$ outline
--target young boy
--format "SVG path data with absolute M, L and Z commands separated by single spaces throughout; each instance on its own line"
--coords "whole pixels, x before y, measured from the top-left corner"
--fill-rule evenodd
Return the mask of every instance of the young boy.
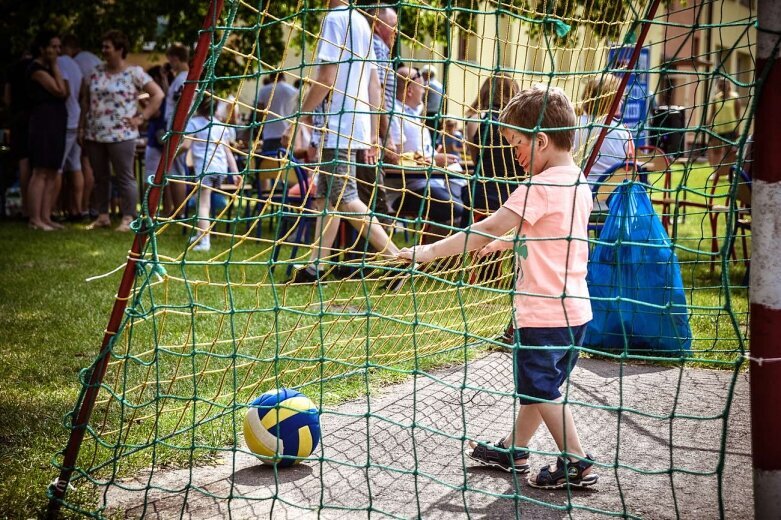
M 516 389 L 521 403 L 513 431 L 495 444 L 487 442 L 470 443 L 469 457 L 481 463 L 511 472 L 529 473 L 529 441 L 543 421 L 562 454 L 554 466 L 544 468 L 527 480 L 531 486 L 548 489 L 592 486 L 599 478 L 591 471 L 595 460 L 582 448 L 570 409 L 564 404 L 559 388 L 567 379 L 576 362 L 587 324 L 592 316 L 586 280 L 588 252 L 587 225 L 592 206 L 592 196 L 583 174 L 574 162 L 571 153 L 574 138 L 575 114 L 571 103 L 562 89 L 536 86 L 521 92 L 509 102 L 500 115 L 503 136 L 514 149 L 516 160 L 531 176 L 529 181 L 520 185 L 497 212 L 465 230 L 433 244 L 402 249 L 397 257 L 406 261 L 424 262 L 477 249 L 480 256 L 513 247 L 515 252 L 516 284 L 513 308 L 516 345 L 514 354 Z M 498 238 L 509 232 L 513 233 L 512 239 Z

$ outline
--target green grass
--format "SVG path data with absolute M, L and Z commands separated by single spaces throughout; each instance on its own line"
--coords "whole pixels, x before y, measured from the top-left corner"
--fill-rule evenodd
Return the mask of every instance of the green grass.
M 416 281 L 415 296 L 387 294 L 378 283 L 354 281 L 336 285 L 287 288 L 271 284 L 267 244 L 249 241 L 231 248 L 229 238 L 214 238 L 212 253 L 180 257 L 187 238 L 173 227 L 160 235 L 156 246 L 169 277 L 160 282 L 155 275 L 138 277 L 139 298 L 131 308 L 133 326 L 120 333 L 105 382 L 113 395 L 112 400 L 104 390 L 93 418 L 103 429 L 104 448 L 88 437 L 83 452 L 95 456 L 94 467 L 109 459 L 117 445 L 127 455 L 118 470 L 107 467 L 95 471 L 95 479 L 109 479 L 149 465 L 151 459 L 142 448 L 165 437 L 166 447 L 156 453 L 156 464 L 178 465 L 193 456 L 205 459 L 238 442 L 234 421 L 241 421 L 242 405 L 260 392 L 275 385 L 300 386 L 316 401 L 328 406 L 410 376 L 411 372 L 464 361 L 480 351 L 464 347 L 464 322 L 471 338 L 490 337 L 506 323 L 509 304 L 501 289 L 458 287 L 458 265 L 446 264 L 454 273 Z M 32 232 L 21 224 L 1 224 L 0 238 L 6 247 L 0 270 L 0 325 L 3 329 L 0 370 L 0 517 L 28 517 L 38 515 L 46 505 L 45 488 L 56 475 L 50 458 L 66 444 L 67 432 L 61 424 L 76 400 L 80 388 L 78 373 L 92 362 L 100 344 L 121 274 L 117 273 L 88 283 L 85 278 L 107 272 L 123 263 L 132 237 L 106 230 L 88 232 L 72 227 L 61 233 Z M 691 311 L 696 364 L 716 367 L 737 361 L 748 314 L 744 264 L 710 257 L 709 222 L 701 210 L 691 209 L 684 222 L 678 222 L 675 239 Z M 68 499 L 89 507 L 96 499 L 83 479 Z M 708 168 L 691 169 L 686 185 L 704 188 Z M 720 219 L 720 235 L 724 235 L 724 220 Z M 703 196 L 690 192 L 690 201 Z M 711 260 L 719 262 L 711 274 Z M 683 178 L 678 168 L 673 179 Z M 83 456 L 80 465 L 91 466 Z M 194 442 L 205 448 L 191 449 Z

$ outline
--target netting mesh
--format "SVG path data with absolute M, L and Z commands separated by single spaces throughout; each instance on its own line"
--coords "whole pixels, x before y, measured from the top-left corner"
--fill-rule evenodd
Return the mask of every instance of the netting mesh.
M 211 34 L 211 47 L 193 107 L 178 107 L 206 123 L 180 129 L 186 140 L 207 146 L 228 131 L 236 136 L 222 141 L 239 162 L 236 176 L 211 168 L 212 156 L 188 175 L 167 171 L 165 183 L 186 185 L 188 201 L 170 217 L 144 207 L 146 243 L 121 327 L 112 338 L 107 367 L 64 506 L 87 515 L 216 516 L 384 515 L 398 517 L 602 515 L 659 518 L 677 517 L 693 506 L 705 516 L 742 514 L 747 504 L 746 448 L 739 440 L 746 406 L 741 368 L 747 346 L 747 274 L 750 251 L 750 141 L 754 88 L 754 11 L 740 3 L 669 2 L 648 19 L 649 1 L 395 3 L 400 28 L 389 60 L 349 57 L 354 67 L 347 82 L 356 82 L 374 66 L 396 80 L 402 100 L 424 65 L 432 67 L 443 86 L 442 102 L 430 112 L 424 107 L 436 86 L 423 87 L 422 109 L 373 97 L 363 106 L 352 85 L 340 94 L 344 105 L 306 109 L 306 93 L 321 87 L 335 100 L 334 87 L 323 83 L 317 51 L 325 6 L 304 2 L 284 6 L 228 0 Z M 691 338 L 678 338 L 674 353 L 653 351 L 626 338 L 618 351 L 589 346 L 562 392 L 574 409 L 584 440 L 596 454 L 603 483 L 598 494 L 537 493 L 518 476 L 476 471 L 464 454 L 467 441 L 507 434 L 516 410 L 511 349 L 501 337 L 513 313 L 513 251 L 478 259 L 472 252 L 413 266 L 398 261 L 363 237 L 371 219 L 399 247 L 432 241 L 492 214 L 489 192 L 501 201 L 528 178 L 508 144 L 495 137 L 503 92 L 536 84 L 562 88 L 578 107 L 575 159 L 585 167 L 603 128 L 609 128 L 589 178 L 596 202 L 590 229 L 591 246 L 621 247 L 600 238 L 610 194 L 625 180 L 645 187 L 678 259 Z M 242 421 L 250 402 L 266 390 L 293 387 L 309 396 L 321 412 L 322 443 L 308 461 L 288 470 L 261 467 L 242 440 Z M 349 151 L 379 142 L 378 165 L 369 167 L 365 154 L 329 154 L 329 139 L 340 134 L 328 124 L 348 113 L 353 123 L 337 142 Z M 606 118 L 643 25 L 649 28 L 615 122 Z M 364 214 L 345 204 L 348 165 L 375 172 L 357 179 L 358 192 L 369 193 Z M 288 112 L 279 109 L 284 90 L 271 80 L 280 71 L 288 82 L 303 80 Z M 383 11 L 344 5 L 382 34 Z M 263 131 L 275 122 L 298 129 L 289 147 Z M 533 462 L 560 451 L 541 432 L 531 447 Z M 420 128 L 389 146 L 382 121 Z M 377 117 L 370 133 L 361 134 L 354 121 L 362 111 Z M 292 279 L 313 260 L 321 283 Z M 432 162 L 437 135 L 452 158 Z M 434 126 L 430 147 L 404 148 L 430 130 Z M 324 210 L 318 189 L 332 199 Z M 326 42 L 345 51 L 345 40 Z M 265 42 L 282 42 L 279 53 Z

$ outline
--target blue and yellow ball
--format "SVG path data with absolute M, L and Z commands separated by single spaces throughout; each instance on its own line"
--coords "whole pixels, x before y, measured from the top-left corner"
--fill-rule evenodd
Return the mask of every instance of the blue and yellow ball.
M 282 388 L 264 393 L 250 404 L 244 422 L 243 430 L 246 444 L 253 453 L 260 456 L 262 462 L 283 467 L 291 466 L 311 455 L 319 443 L 321 430 L 318 410 L 309 398 L 294 390 Z

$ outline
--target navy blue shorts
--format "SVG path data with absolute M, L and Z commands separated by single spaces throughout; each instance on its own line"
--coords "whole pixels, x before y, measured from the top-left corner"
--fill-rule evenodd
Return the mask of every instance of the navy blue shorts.
M 578 347 L 582 346 L 587 325 L 572 327 L 550 328 L 521 328 L 516 330 L 516 346 L 514 350 L 516 389 L 521 404 L 537 404 L 542 400 L 552 401 L 562 397 L 559 389 L 566 380 L 577 362 L 579 352 Z

